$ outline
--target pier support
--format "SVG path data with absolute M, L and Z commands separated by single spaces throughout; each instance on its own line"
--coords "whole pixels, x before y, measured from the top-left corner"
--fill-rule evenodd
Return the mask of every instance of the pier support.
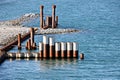
M 31 50 L 31 39 L 29 39 L 28 42 L 28 50 Z
M 52 8 L 52 28 L 55 28 L 56 27 L 55 22 L 55 11 L 56 5 L 53 5 Z
M 84 54 L 82 52 L 80 55 L 80 59 L 83 60 L 84 58 Z
M 32 49 L 35 50 L 36 49 L 36 45 L 35 41 L 32 45 Z
M 54 40 L 51 36 L 49 39 L 49 57 L 51 58 L 55 58 L 55 49 Z
M 55 58 L 60 58 L 61 56 L 60 43 L 58 42 L 56 43 L 55 44 Z
M 43 10 L 44 6 L 42 4 L 40 7 L 40 27 L 42 30 L 43 26 L 43 21 L 44 23 L 43 18 Z
M 28 50 L 28 44 L 29 44 L 27 40 L 26 45 L 26 50 Z
M 73 47 L 71 42 L 67 42 L 67 58 L 72 58 L 73 56 Z
M 58 23 L 58 16 L 56 16 L 55 23 L 56 23 L 56 27 L 55 28 L 57 27 Z
M 31 43 L 31 47 L 33 47 L 34 39 L 34 28 L 30 28 L 30 35 Z
M 61 58 L 67 58 L 67 50 L 66 49 L 67 47 L 65 42 L 61 42 Z
M 76 42 L 73 42 L 73 58 L 78 58 L 78 47 Z
M 18 34 L 18 48 L 20 51 L 21 47 L 21 34 Z
M 46 26 L 50 28 L 51 28 L 52 24 L 52 17 L 51 16 L 47 16 L 46 19 Z
M 43 36 L 43 57 L 45 58 L 49 58 L 49 50 L 48 37 L 47 36 Z
M 42 58 L 43 58 L 43 43 L 41 42 L 39 42 L 39 57 Z

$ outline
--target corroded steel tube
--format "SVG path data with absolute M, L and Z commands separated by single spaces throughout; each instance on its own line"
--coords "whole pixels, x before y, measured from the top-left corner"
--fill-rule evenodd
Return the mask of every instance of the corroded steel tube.
M 49 57 L 51 58 L 55 58 L 55 49 L 54 40 L 51 36 L 49 39 Z
M 58 17 L 57 15 L 55 20 L 56 24 L 56 28 L 58 24 Z
M 29 38 L 28 43 L 28 50 L 31 50 L 31 40 Z
M 42 58 L 43 56 L 43 43 L 41 42 L 39 42 L 39 57 Z
M 30 28 L 30 33 L 31 45 L 33 48 L 34 38 L 34 28 Z
M 80 59 L 83 60 L 84 58 L 84 54 L 82 52 L 80 55 Z
M 60 44 L 58 41 L 56 44 L 55 42 L 55 56 L 56 58 L 60 58 L 61 57 L 61 53 Z
M 53 5 L 52 8 L 52 28 L 55 28 L 55 11 L 56 5 Z
M 73 42 L 73 58 L 78 58 L 78 46 L 76 42 Z
M 45 58 L 49 58 L 49 50 L 48 37 L 47 36 L 43 36 L 43 57 Z
M 43 10 L 44 6 L 42 4 L 40 7 L 40 27 L 42 30 L 43 26 Z
M 66 58 L 67 56 L 67 50 L 66 49 L 67 47 L 65 42 L 61 42 L 61 58 Z
M 18 48 L 20 51 L 21 47 L 21 34 L 18 34 Z
M 67 42 L 67 58 L 72 58 L 73 56 L 73 47 L 71 42 Z

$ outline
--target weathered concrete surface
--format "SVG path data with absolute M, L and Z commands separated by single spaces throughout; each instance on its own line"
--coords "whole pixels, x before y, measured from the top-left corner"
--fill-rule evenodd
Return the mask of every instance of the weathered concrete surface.
M 17 39 L 17 36 L 20 32 L 22 36 L 23 35 L 29 32 L 30 28 L 26 27 L 18 26 L 0 26 L 0 45 L 5 45 L 9 43 L 10 42 L 15 41 L 13 40 Z

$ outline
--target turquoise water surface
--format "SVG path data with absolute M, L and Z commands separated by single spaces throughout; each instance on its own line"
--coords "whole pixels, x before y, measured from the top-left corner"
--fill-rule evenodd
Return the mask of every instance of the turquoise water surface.
M 0 21 L 14 19 L 19 17 L 27 13 L 39 13 L 39 7 L 41 4 L 45 6 L 44 9 L 45 16 L 47 15 L 51 15 L 51 6 L 54 4 L 58 5 L 57 6 L 57 13 L 56 13 L 59 17 L 59 27 L 64 28 L 74 28 L 79 29 L 82 31 L 78 33 L 57 34 L 53 34 L 48 36 L 53 36 L 56 40 L 57 41 L 63 41 L 67 42 L 68 41 L 72 42 L 74 41 L 79 43 L 79 53 L 83 53 L 85 54 L 85 58 L 84 60 L 76 59 L 64 59 L 58 60 L 60 59 L 52 60 L 7 60 L 2 64 L 0 66 L 0 80 L 120 80 L 120 0 L 0 0 Z M 39 28 L 39 19 L 38 19 L 28 24 L 25 25 L 29 26 L 38 26 Z M 35 41 L 37 42 L 42 41 L 42 35 L 36 35 L 35 37 Z M 16 51 L 15 47 L 12 51 Z

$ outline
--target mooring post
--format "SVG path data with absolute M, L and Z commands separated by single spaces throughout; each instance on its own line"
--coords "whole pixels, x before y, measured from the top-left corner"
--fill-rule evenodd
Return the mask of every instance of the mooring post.
M 56 58 L 60 58 L 61 57 L 61 53 L 60 50 L 61 52 L 60 48 L 60 44 L 61 43 L 57 42 L 55 44 L 55 56 Z
M 56 21 L 56 28 L 58 24 L 58 17 L 57 15 L 55 21 L 56 19 L 55 23 Z
M 84 54 L 82 52 L 80 55 L 80 59 L 83 60 L 84 58 Z
M 50 22 L 51 18 L 52 17 L 47 16 L 46 19 L 46 25 L 49 29 L 51 24 L 50 25 L 51 20 Z
M 31 39 L 29 39 L 28 42 L 28 50 L 31 50 Z
M 49 16 L 47 16 L 46 19 L 46 26 L 49 27 Z
M 36 43 L 34 42 L 32 46 L 32 49 L 35 50 L 36 48 Z
M 21 53 L 16 53 L 16 58 L 21 58 Z
M 41 42 L 39 42 L 39 57 L 42 58 L 43 58 L 43 43 Z
M 46 25 L 45 20 L 43 20 L 43 29 L 44 29 Z
M 28 44 L 29 44 L 27 40 L 26 45 L 26 50 L 28 50 Z
M 52 28 L 55 28 L 55 11 L 56 5 L 53 5 L 52 8 Z
M 73 42 L 73 58 L 78 58 L 78 46 L 76 42 Z
M 44 6 L 42 4 L 40 7 L 40 27 L 42 30 L 43 26 L 43 21 L 44 23 L 43 18 L 43 10 Z
M 50 51 L 49 56 L 51 58 L 55 58 L 55 49 L 54 40 L 51 36 L 49 39 L 49 50 L 50 48 L 49 53 Z
M 43 36 L 43 57 L 45 58 L 49 58 L 49 50 L 48 37 L 47 36 Z
M 72 58 L 73 56 L 73 47 L 71 42 L 67 42 L 67 58 Z
M 18 48 L 20 51 L 21 47 L 21 34 L 18 34 Z
M 30 35 L 31 43 L 31 47 L 33 47 L 34 39 L 34 28 L 30 28 Z
M 61 42 L 61 58 L 66 58 L 67 56 L 67 50 L 66 49 L 67 47 L 65 42 Z

